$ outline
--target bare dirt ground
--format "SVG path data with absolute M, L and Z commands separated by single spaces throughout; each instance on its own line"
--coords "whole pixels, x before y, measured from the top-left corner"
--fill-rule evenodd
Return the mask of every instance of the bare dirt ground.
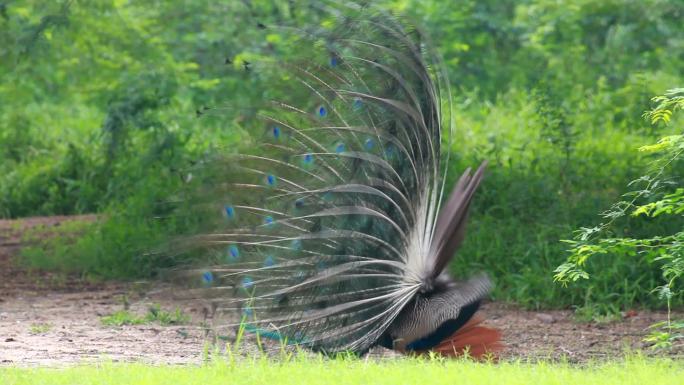
M 73 217 L 47 217 L 13 221 L 0 221 L 0 365 L 61 365 L 104 360 L 176 364 L 201 363 L 204 351 L 224 348 L 234 335 L 234 331 L 220 328 L 226 321 L 210 315 L 205 303 L 173 299 L 172 291 L 157 284 L 122 283 L 115 282 L 93 283 L 74 277 L 66 277 L 52 273 L 27 271 L 18 266 L 16 258 L 22 245 L 22 233 L 35 226 L 57 226 Z M 482 309 L 488 324 L 502 330 L 507 347 L 501 358 L 564 358 L 575 362 L 619 356 L 634 350 L 648 351 L 642 340 L 651 324 L 665 319 L 664 312 L 633 312 L 620 321 L 603 324 L 574 322 L 571 310 L 539 312 L 526 311 L 507 304 L 489 303 Z M 179 308 L 192 319 L 187 324 L 166 326 L 155 323 L 114 327 L 102 325 L 101 318 L 128 307 L 133 314 L 144 315 L 153 304 L 170 311 Z M 393 356 L 391 351 L 379 348 L 372 352 L 372 356 Z M 667 354 L 684 357 L 684 346 Z M 247 341 L 246 349 L 254 348 L 253 341 Z M 93 217 L 80 217 L 87 220 Z

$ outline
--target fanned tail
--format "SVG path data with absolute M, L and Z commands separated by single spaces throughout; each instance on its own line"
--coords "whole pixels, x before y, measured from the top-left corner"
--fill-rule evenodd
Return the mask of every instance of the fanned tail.
M 246 75 L 240 90 L 256 97 L 234 101 L 263 99 L 244 108 L 231 104 L 226 108 L 244 112 L 230 124 L 249 133 L 247 145 L 211 153 L 193 169 L 193 177 L 178 195 L 180 220 L 188 224 L 188 231 L 169 244 L 169 255 L 187 263 L 175 264 L 179 276 L 189 283 L 188 294 L 211 299 L 217 312 L 237 313 L 231 326 L 274 340 L 287 340 L 323 353 L 352 352 L 363 354 L 377 344 L 402 349 L 441 349 L 449 356 L 469 347 L 472 356 L 495 350 L 500 334 L 467 321 L 491 287 L 486 277 L 455 281 L 444 271 L 464 237 L 468 206 L 485 170 L 483 165 L 472 175 L 466 170 L 442 209 L 453 121 L 448 79 L 441 62 L 417 27 L 365 0 L 296 2 L 306 8 L 307 24 L 295 16 L 258 24 L 255 43 L 233 60 L 242 62 Z M 196 115 L 220 115 L 224 107 L 203 107 Z M 440 342 L 463 324 L 459 332 Z

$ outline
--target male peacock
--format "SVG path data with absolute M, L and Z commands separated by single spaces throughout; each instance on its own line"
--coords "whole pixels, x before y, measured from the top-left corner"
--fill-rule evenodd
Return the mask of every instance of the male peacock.
M 446 355 L 457 355 L 468 349 L 473 357 L 500 350 L 500 332 L 479 325 L 473 316 L 491 287 L 484 275 L 458 282 L 444 271 L 463 239 L 468 208 L 483 175 L 484 163 L 472 176 L 469 169 L 460 177 L 450 196 L 442 206 L 448 151 L 441 152 L 441 142 L 450 143 L 452 124 L 448 81 L 435 54 L 424 47 L 425 36 L 401 19 L 369 5 L 351 2 L 306 4 L 319 21 L 308 27 L 259 25 L 271 55 L 242 62 L 245 73 L 270 87 L 263 94 L 266 102 L 246 125 L 255 122 L 264 132 L 251 151 L 210 161 L 196 191 L 196 212 L 213 219 L 210 230 L 184 240 L 183 245 L 198 247 L 212 256 L 213 266 L 199 270 L 205 291 L 220 299 L 220 310 L 240 309 L 244 326 L 265 336 L 289 340 L 325 353 L 349 351 L 363 354 L 376 344 L 404 352 L 436 351 Z M 197 113 L 212 113 L 212 108 Z

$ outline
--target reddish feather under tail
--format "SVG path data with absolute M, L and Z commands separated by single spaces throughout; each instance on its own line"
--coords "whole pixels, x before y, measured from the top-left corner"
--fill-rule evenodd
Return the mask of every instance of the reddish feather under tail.
M 423 351 L 418 353 L 425 353 L 432 351 L 448 357 L 455 357 L 462 356 L 467 352 L 468 356 L 477 359 L 497 358 L 499 353 L 503 350 L 504 346 L 501 340 L 501 332 L 496 329 L 479 325 L 483 322 L 483 318 L 474 316 L 461 328 L 449 337 L 444 340 L 437 346 L 427 351 Z

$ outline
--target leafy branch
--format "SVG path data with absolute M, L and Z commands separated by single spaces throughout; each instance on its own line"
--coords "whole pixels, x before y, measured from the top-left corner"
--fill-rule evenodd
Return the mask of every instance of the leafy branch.
M 583 279 L 589 279 L 590 275 L 586 268 L 587 262 L 596 255 L 629 256 L 639 256 L 650 262 L 659 262 L 664 283 L 653 290 L 662 299 L 667 300 L 668 320 L 660 326 L 654 325 L 655 329 L 666 327 L 666 331 L 655 331 L 648 337 L 655 347 L 666 347 L 675 339 L 679 339 L 683 336 L 673 332 L 680 327 L 682 323 L 673 323 L 670 318 L 671 298 L 684 292 L 677 286 L 678 281 L 684 277 L 684 231 L 644 238 L 614 237 L 611 232 L 619 218 L 654 218 L 663 216 L 680 217 L 684 216 L 684 187 L 680 181 L 669 176 L 677 161 L 682 160 L 684 151 L 684 134 L 665 136 L 654 144 L 641 147 L 638 151 L 652 153 L 655 157 L 647 174 L 632 182 L 629 186 L 643 186 L 623 195 L 624 199 L 616 203 L 602 215 L 605 221 L 596 227 L 579 229 L 573 240 L 563 240 L 570 245 L 570 254 L 565 262 L 555 269 L 554 280 L 564 285 Z M 665 95 L 652 98 L 657 106 L 643 115 L 647 119 L 653 124 L 669 124 L 675 111 L 684 109 L 684 87 L 668 91 Z

